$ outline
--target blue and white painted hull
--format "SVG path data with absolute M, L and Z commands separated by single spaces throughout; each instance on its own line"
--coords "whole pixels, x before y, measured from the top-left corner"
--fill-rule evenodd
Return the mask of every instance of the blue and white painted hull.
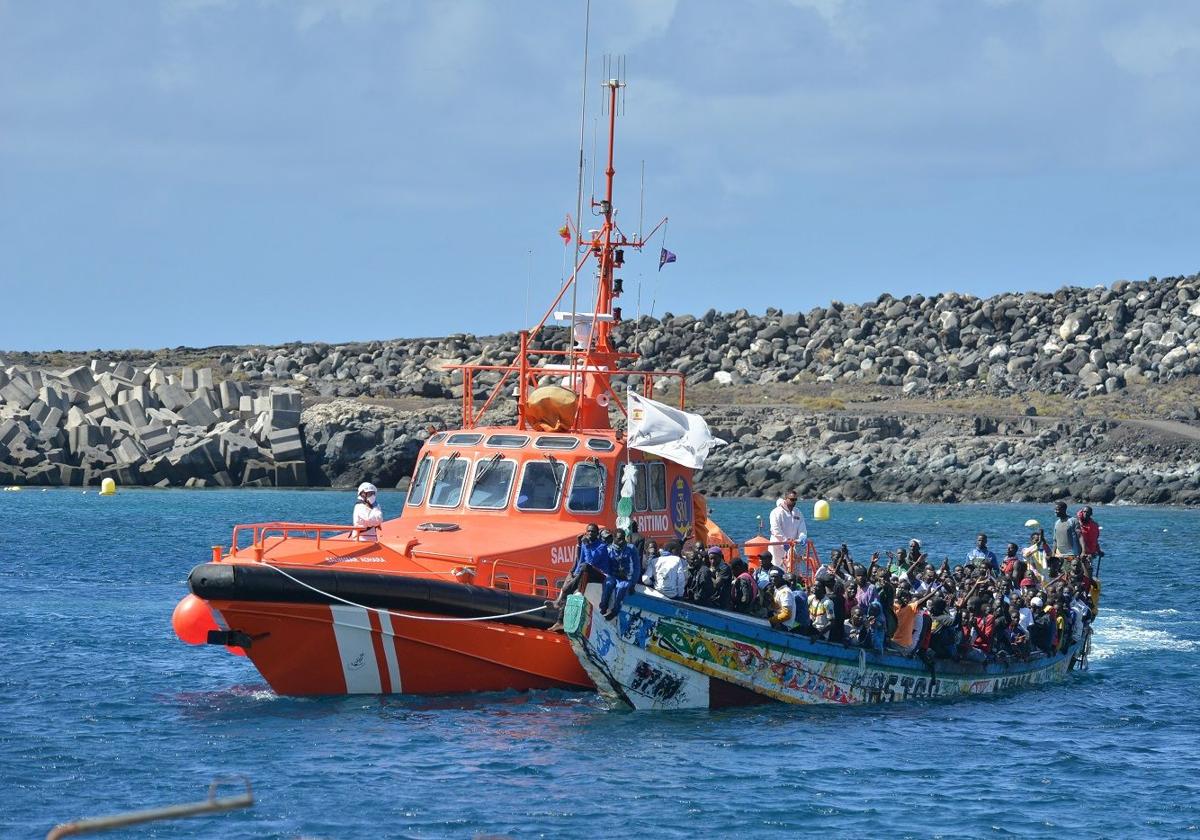
M 629 594 L 616 618 L 606 621 L 598 609 L 601 587 L 594 584 L 568 599 L 565 625 L 573 650 L 601 693 L 612 704 L 642 710 L 705 708 L 772 701 L 800 704 L 862 704 L 989 694 L 1061 680 L 1083 658 L 1087 640 L 1076 641 L 1063 654 L 1007 664 L 934 661 L 932 668 L 920 660 L 886 652 L 882 654 L 773 629 L 764 619 L 716 610 L 667 599 L 648 589 Z

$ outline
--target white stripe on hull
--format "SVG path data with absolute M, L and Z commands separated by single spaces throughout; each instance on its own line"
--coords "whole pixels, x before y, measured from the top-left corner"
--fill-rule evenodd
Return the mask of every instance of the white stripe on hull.
M 402 693 L 402 687 L 397 655 L 394 630 L 392 622 L 394 618 L 388 613 L 381 610 L 377 611 L 382 633 L 382 643 L 391 686 L 391 692 L 397 694 Z
M 377 660 L 371 636 L 372 631 L 368 611 L 362 608 L 342 605 L 330 605 L 333 621 L 333 627 L 348 694 L 378 694 L 382 691 Z

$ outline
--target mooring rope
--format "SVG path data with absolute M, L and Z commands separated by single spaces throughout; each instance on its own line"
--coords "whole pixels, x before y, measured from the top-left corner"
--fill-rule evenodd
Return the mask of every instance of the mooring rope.
M 439 617 L 402 613 L 382 608 L 375 608 L 366 606 L 341 597 L 304 582 L 275 565 L 267 564 L 261 564 L 274 570 L 295 583 L 314 592 L 341 603 L 366 610 L 374 610 L 397 617 L 416 620 L 450 622 L 463 622 L 496 620 L 529 614 L 547 609 L 546 605 L 525 610 L 487 616 L 467 617 Z

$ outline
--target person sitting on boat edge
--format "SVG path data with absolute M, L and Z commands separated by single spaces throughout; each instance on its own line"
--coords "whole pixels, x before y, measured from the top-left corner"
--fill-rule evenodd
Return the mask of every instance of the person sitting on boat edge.
M 383 514 L 377 503 L 377 488 L 369 482 L 364 482 L 358 486 L 357 501 L 353 511 L 353 526 L 364 529 L 357 532 L 356 540 L 374 542 L 378 540 L 378 531 L 383 522 Z
M 616 616 L 624 599 L 628 592 L 642 576 L 640 551 L 633 545 L 628 543 L 624 529 L 618 528 L 613 535 L 613 543 L 608 546 L 608 570 L 604 581 L 600 605 L 600 609 L 605 618 L 610 620 Z
M 654 573 L 653 588 L 665 597 L 677 600 L 683 599 L 686 594 L 686 585 L 687 579 L 685 562 L 680 556 L 681 548 L 679 541 L 671 541 L 664 546 L 663 553 L 656 558 L 654 566 Z
M 807 540 L 807 526 L 803 515 L 797 508 L 798 495 L 795 490 L 789 490 L 777 502 L 769 517 L 770 529 L 770 541 L 779 546 L 781 563 L 776 564 L 787 573 L 795 573 L 795 555 L 798 549 L 802 554 Z
M 609 565 L 608 545 L 603 538 L 601 530 L 596 523 L 588 523 L 584 533 L 577 538 L 577 550 L 575 563 L 557 598 L 552 602 L 546 602 L 560 611 L 560 620 L 549 629 L 554 630 L 561 629 L 561 612 L 568 596 L 578 590 L 585 582 L 589 568 L 593 568 L 607 576 Z

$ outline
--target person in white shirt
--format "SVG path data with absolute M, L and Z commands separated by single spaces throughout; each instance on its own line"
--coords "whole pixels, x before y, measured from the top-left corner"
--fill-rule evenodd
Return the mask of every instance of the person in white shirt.
M 373 484 L 365 482 L 358 487 L 358 499 L 353 512 L 353 525 L 365 529 L 357 532 L 357 540 L 362 541 L 377 541 L 379 527 L 383 522 L 383 514 L 376 501 L 377 497 L 377 489 Z
M 686 586 L 686 565 L 683 559 L 679 556 L 680 546 L 678 542 L 673 541 L 665 546 L 663 551 L 654 562 L 654 589 L 666 597 L 677 599 L 684 597 Z
M 807 527 L 803 515 L 797 508 L 798 497 L 796 491 L 788 491 L 777 503 L 769 518 L 770 526 L 770 539 L 773 544 L 786 544 L 774 548 L 774 552 L 779 559 L 778 565 L 786 574 L 796 574 L 795 564 L 797 552 L 803 552 L 807 539 Z

